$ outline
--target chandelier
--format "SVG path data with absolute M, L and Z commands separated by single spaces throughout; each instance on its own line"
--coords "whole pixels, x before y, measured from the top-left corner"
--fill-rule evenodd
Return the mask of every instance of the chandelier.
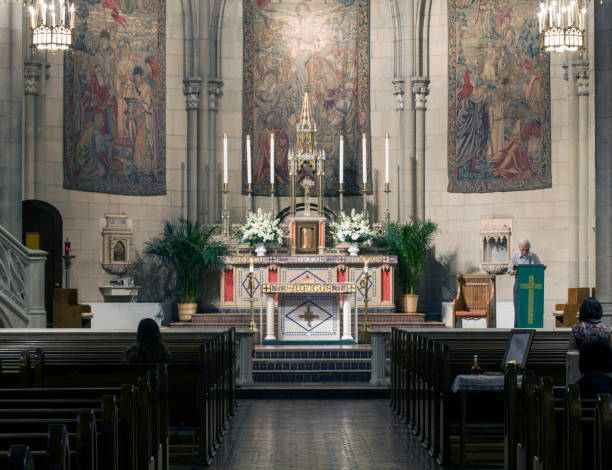
M 555 52 L 559 53 L 567 51 L 582 51 L 585 44 L 585 33 L 586 27 L 585 18 L 587 9 L 583 7 L 579 8 L 577 0 L 546 0 L 546 2 L 540 4 L 540 9 L 538 13 L 539 32 L 540 40 L 540 52 Z

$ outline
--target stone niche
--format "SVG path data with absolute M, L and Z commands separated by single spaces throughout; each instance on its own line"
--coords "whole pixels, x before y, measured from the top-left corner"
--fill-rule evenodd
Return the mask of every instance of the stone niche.
M 507 268 L 511 256 L 512 238 L 512 218 L 491 218 L 491 219 L 481 219 L 481 261 L 480 265 L 482 270 L 490 274 L 503 273 Z
M 103 218 L 99 220 L 101 232 L 100 261 L 103 269 L 112 274 L 121 274 L 125 273 L 133 258 L 133 237 L 132 220 L 123 214 L 118 215 L 108 214 Z

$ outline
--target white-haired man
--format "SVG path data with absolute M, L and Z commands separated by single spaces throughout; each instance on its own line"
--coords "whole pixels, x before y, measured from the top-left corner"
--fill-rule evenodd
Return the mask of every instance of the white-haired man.
M 509 263 L 507 271 L 509 275 L 514 276 L 515 280 L 513 292 L 513 298 L 515 317 L 514 323 L 516 328 L 517 323 L 518 309 L 518 287 L 517 266 L 523 264 L 542 264 L 538 256 L 530 251 L 530 241 L 527 239 L 521 239 L 519 243 L 519 252 L 515 252 L 512 256 Z

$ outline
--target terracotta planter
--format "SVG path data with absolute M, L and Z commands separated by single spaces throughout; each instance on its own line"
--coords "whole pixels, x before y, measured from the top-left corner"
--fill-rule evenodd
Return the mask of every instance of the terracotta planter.
M 179 321 L 184 322 L 189 322 L 192 320 L 192 316 L 196 313 L 197 303 L 179 303 L 178 306 L 179 317 Z
M 399 299 L 400 301 L 400 308 L 402 313 L 417 313 L 417 308 L 419 295 L 414 295 L 408 294 L 406 295 L 401 295 Z

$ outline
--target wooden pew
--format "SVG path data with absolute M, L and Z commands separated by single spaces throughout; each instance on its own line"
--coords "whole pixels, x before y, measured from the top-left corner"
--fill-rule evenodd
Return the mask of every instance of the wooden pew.
M 68 470 L 70 467 L 70 451 L 68 441 L 68 433 L 65 425 L 59 424 L 50 424 L 46 436 L 46 450 L 31 451 L 30 446 L 22 444 L 12 445 L 9 447 L 7 452 L 0 452 L 0 463 L 6 458 L 6 468 L 10 470 L 35 470 L 35 456 L 43 462 L 38 468 L 52 468 L 58 470 Z
M 221 440 L 223 428 L 235 410 L 235 346 L 234 329 L 204 333 L 173 335 L 164 336 L 164 341 L 175 361 L 168 366 L 169 376 L 167 395 L 181 398 L 165 401 L 171 405 L 162 418 L 164 422 L 199 426 L 199 460 L 210 463 Z M 113 385 L 119 380 L 126 382 L 132 381 L 139 366 L 118 363 L 122 352 L 132 344 L 132 336 L 111 334 L 106 342 L 96 334 L 78 334 L 73 340 L 64 345 L 54 337 L 38 337 L 28 343 L 32 346 L 43 346 L 44 351 L 30 352 L 28 364 L 21 367 L 22 383 L 34 383 L 40 386 L 54 387 L 83 385 L 94 386 Z M 168 455 L 167 433 L 161 439 L 166 444 L 162 446 L 163 460 L 167 469 Z M 23 347 L 26 342 L 22 337 L 12 342 Z M 97 342 L 85 341 L 94 337 L 100 338 Z M 16 351 L 14 346 L 8 351 Z M 103 356 L 104 360 L 100 360 L 98 355 Z
M 478 354 L 480 364 L 483 370 L 499 370 L 511 330 L 414 330 L 392 329 L 391 370 L 392 407 L 422 441 L 432 455 L 437 457 L 440 462 L 446 464 L 450 462 L 452 421 L 456 421 L 458 405 L 456 396 L 450 390 L 455 376 L 460 373 L 469 373 L 474 353 Z M 563 383 L 565 372 L 565 358 L 570 330 L 537 330 L 527 364 L 539 375 L 552 374 L 558 383 Z

